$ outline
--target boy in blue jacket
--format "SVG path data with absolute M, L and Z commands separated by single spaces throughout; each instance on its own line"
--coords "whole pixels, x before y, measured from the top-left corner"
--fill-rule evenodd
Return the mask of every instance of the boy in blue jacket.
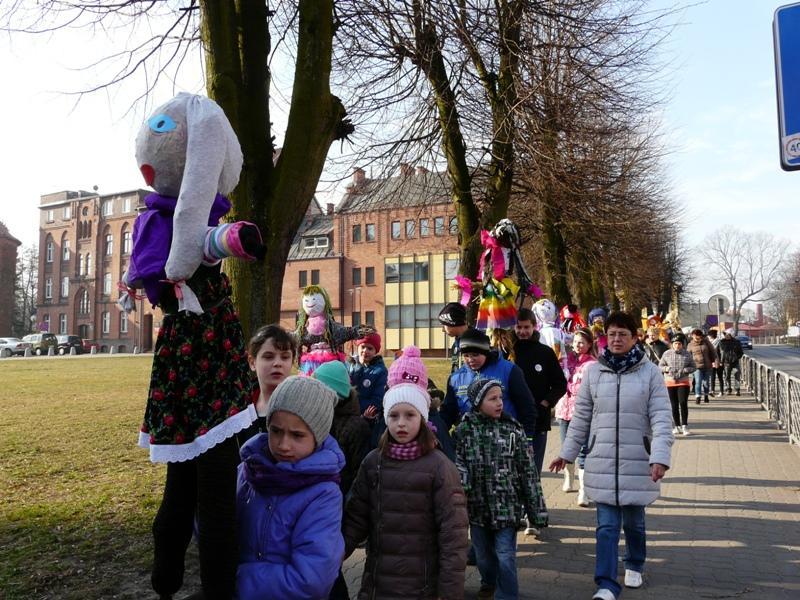
M 306 600 L 327 598 L 338 573 L 344 553 L 344 541 L 341 533 L 342 495 L 339 489 L 339 474 L 346 461 L 335 440 L 329 435 L 336 401 L 336 394 L 323 383 L 309 377 L 291 376 L 278 385 L 271 396 L 267 416 L 267 432 L 256 435 L 242 447 L 237 490 L 239 545 L 239 564 L 237 574 L 237 599 L 242 600 L 265 598 Z

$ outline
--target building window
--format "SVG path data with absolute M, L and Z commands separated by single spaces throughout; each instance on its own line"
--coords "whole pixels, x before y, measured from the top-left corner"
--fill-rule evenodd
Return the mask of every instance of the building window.
M 105 235 L 105 256 L 111 256 L 113 253 L 113 236 L 110 232 Z
M 67 315 L 63 313 L 62 312 L 59 316 L 59 333 L 62 334 L 67 334 Z
M 81 293 L 80 297 L 79 306 L 79 313 L 85 315 L 89 314 L 90 310 L 90 306 L 89 295 L 88 290 L 84 289 Z
M 434 217 L 434 233 L 436 236 L 440 236 L 444 234 L 444 217 Z
M 62 261 L 68 261 L 70 258 L 70 241 L 66 239 L 62 241 Z
M 112 288 L 112 276 L 110 272 L 105 272 L 103 278 L 103 295 L 110 295 Z
M 458 217 L 454 216 L 450 218 L 449 225 L 449 233 L 452 235 L 457 235 L 458 233 L 458 223 L 457 218 Z
M 45 314 L 44 316 L 43 314 L 42 325 L 42 330 L 46 332 L 50 332 L 50 316 L 49 314 Z
M 127 228 L 122 231 L 122 254 L 126 255 L 131 253 L 131 232 Z
M 52 239 L 48 237 L 46 244 L 46 263 L 53 263 L 54 251 L 54 243 Z
M 361 226 L 362 225 L 358 224 L 352 226 L 352 242 L 357 243 L 362 241 L 361 234 Z
M 415 328 L 425 328 L 429 327 L 430 319 L 430 304 L 420 304 L 415 306 Z
M 92 273 L 92 268 L 91 253 L 87 253 L 85 257 L 85 276 L 90 277 Z
M 375 315 L 374 311 L 366 311 L 365 314 L 365 321 L 366 325 L 369 325 L 374 326 L 375 324 Z
M 407 282 L 418 281 L 416 282 L 428 281 L 429 275 L 429 265 L 427 260 L 413 263 L 387 263 L 385 266 L 385 283 Z
M 385 283 L 395 283 L 399 282 L 399 263 L 386 263 L 385 266 Z
M 366 285 L 375 285 L 375 267 L 365 267 L 365 281 Z
M 119 313 L 120 319 L 119 330 L 121 334 L 128 334 L 128 316 L 126 312 L 122 311 Z
M 45 285 L 45 298 L 47 299 L 51 299 L 52 297 L 52 278 L 48 277 L 46 280 Z
M 404 305 L 400 307 L 400 328 L 414 328 L 414 312 L 415 308 L 414 305 Z
M 113 214 L 113 202 L 112 200 L 108 200 L 102 204 L 102 215 L 105 217 L 112 216 Z
M 46 219 L 48 223 L 54 221 L 54 210 L 52 209 L 48 209 L 46 213 Z
M 361 313 L 359 312 L 353 312 L 351 315 L 352 322 L 352 326 L 355 327 L 359 327 L 361 324 Z
M 303 238 L 304 248 L 327 248 L 329 245 L 329 241 L 328 237 L 309 237 L 307 238 Z
M 127 197 L 123 199 L 123 213 L 127 213 L 131 212 L 131 197 Z
M 319 285 L 319 270 L 311 270 L 311 284 L 314 285 Z
M 395 240 L 400 239 L 401 235 L 401 225 L 400 221 L 393 221 L 391 224 L 391 239 Z
M 71 205 L 68 205 L 63 208 L 63 220 L 67 220 L 71 219 Z
M 376 238 L 375 233 L 375 223 L 370 223 L 365 225 L 365 237 L 367 242 L 375 241 Z
M 400 327 L 400 306 L 385 306 L 385 328 L 388 329 L 395 328 L 395 329 Z
M 426 218 L 422 218 L 424 219 L 420 219 L 420 237 L 426 237 L 430 235 L 430 220 Z
M 445 264 L 445 278 L 449 280 L 455 279 L 458 274 L 459 266 L 460 262 L 458 258 L 454 259 L 446 259 Z
M 360 286 L 361 284 L 361 268 L 355 267 L 352 270 L 352 282 L 353 286 Z
M 415 237 L 416 225 L 416 220 L 405 220 L 405 227 L 406 239 L 410 239 Z
M 299 288 L 303 288 L 307 287 L 308 283 L 308 272 L 304 270 L 303 271 L 299 271 Z
M 61 289 L 61 297 L 67 297 L 69 293 L 69 278 L 68 276 L 64 276 L 63 278 L 62 276 Z
M 110 312 L 104 311 L 102 314 L 102 334 L 109 334 L 110 330 Z

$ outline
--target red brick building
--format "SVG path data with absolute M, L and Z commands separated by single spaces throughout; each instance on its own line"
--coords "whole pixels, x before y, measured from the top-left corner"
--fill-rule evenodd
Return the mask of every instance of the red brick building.
M 12 323 L 15 301 L 14 292 L 17 257 L 17 249 L 22 243 L 11 235 L 4 223 L 0 222 L 0 336 L 12 336 Z
M 136 311 L 127 316 L 116 304 L 119 296 L 117 285 L 128 266 L 132 244 L 133 223 L 148 191 L 142 189 L 105 195 L 83 191 L 64 191 L 40 196 L 39 280 L 37 318 L 39 331 L 77 335 L 96 344 L 101 351 L 109 351 L 112 347 L 119 352 L 131 352 L 135 346 L 145 350 L 152 349 L 160 318 L 160 311 L 151 308 L 146 300 L 140 301 Z
M 458 269 L 457 228 L 448 183 L 443 174 L 401 164 L 400 175 L 386 179 L 369 179 L 363 170 L 357 169 L 342 200 L 335 210 L 329 204 L 325 211 L 313 203 L 292 245 L 283 284 L 281 322 L 284 327 L 293 328 L 303 286 L 318 283 L 328 291 L 337 319 L 346 325 L 365 323 L 374 325 L 384 338 L 384 352 L 414 343 L 430 354 L 444 353 L 447 343 L 436 318 L 443 303 L 456 299 L 456 292 L 450 289 L 450 284 Z

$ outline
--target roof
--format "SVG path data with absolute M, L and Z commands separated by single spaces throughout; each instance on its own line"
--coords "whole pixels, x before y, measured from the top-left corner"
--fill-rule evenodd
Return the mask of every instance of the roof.
M 8 239 L 14 242 L 18 245 L 21 245 L 21 242 L 13 236 L 10 233 L 8 229 L 4 223 L 0 220 L 0 238 Z
M 337 209 L 338 213 L 366 212 L 385 209 L 451 203 L 451 186 L 444 172 L 417 172 L 384 179 L 364 179 L 363 183 L 349 186 Z
M 301 260 L 332 257 L 333 253 L 331 234 L 333 231 L 333 215 L 317 214 L 306 216 L 292 242 L 288 256 L 288 260 Z M 302 239 L 310 237 L 327 237 L 329 242 L 327 247 L 318 247 L 306 248 Z

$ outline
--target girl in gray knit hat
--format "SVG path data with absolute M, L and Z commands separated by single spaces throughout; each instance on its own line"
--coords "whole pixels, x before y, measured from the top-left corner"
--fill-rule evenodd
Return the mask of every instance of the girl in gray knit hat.
M 237 575 L 237 599 L 242 600 L 261 598 L 268 589 L 272 598 L 314 599 L 327 598 L 338 572 L 345 545 L 341 534 L 342 496 L 338 486 L 345 459 L 336 441 L 329 435 L 336 401 L 336 394 L 323 383 L 309 377 L 291 376 L 278 385 L 272 394 L 267 411 L 267 432 L 256 435 L 242 447 L 237 490 L 239 541 L 239 565 Z

